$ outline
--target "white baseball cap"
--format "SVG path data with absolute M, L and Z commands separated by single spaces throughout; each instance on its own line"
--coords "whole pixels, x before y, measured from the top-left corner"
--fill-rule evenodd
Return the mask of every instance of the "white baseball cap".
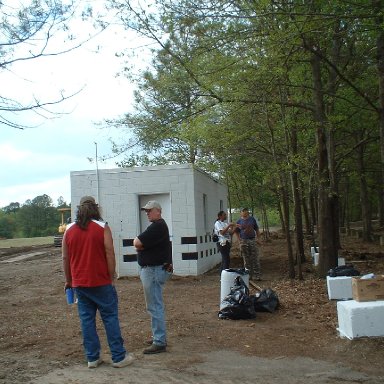
M 152 200 L 153 201 L 148 201 L 144 207 L 141 207 L 141 210 L 149 210 L 155 208 L 159 209 L 160 210 L 162 209 L 160 204 L 156 201 Z

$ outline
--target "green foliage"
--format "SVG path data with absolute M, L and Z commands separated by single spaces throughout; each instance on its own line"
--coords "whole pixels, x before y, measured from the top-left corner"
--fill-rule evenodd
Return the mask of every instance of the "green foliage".
M 110 1 L 121 13 L 121 20 L 129 28 L 134 28 L 155 43 L 152 66 L 142 74 L 136 96 L 136 112 L 115 123 L 134 133 L 137 145 L 121 147 L 129 149 L 127 158 L 121 165 L 138 165 L 183 162 L 192 162 L 228 184 L 231 207 L 246 206 L 257 209 L 275 209 L 282 201 L 282 187 L 287 191 L 289 205 L 293 204 L 292 178 L 297 175 L 300 185 L 300 196 L 303 200 L 316 199 L 319 188 L 319 151 L 324 148 L 319 141 L 319 130 L 324 129 L 328 163 L 325 167 L 331 175 L 324 182 L 332 183 L 333 193 L 338 194 L 348 219 L 354 219 L 361 214 L 359 203 L 359 177 L 363 176 L 368 182 L 373 211 L 377 210 L 380 185 L 379 171 L 383 161 L 380 157 L 378 114 L 378 78 L 376 64 L 376 38 L 383 31 L 375 25 L 376 15 L 371 3 L 364 1 L 347 2 L 343 1 L 294 2 L 246 1 L 158 0 L 155 9 L 135 9 L 131 2 L 125 9 L 125 1 Z M 319 59 L 322 102 L 321 108 L 314 94 L 313 60 Z M 363 171 L 357 165 L 359 148 L 364 148 L 364 161 L 367 166 Z
M 31 200 L 27 200 L 24 204 L 17 203 L 12 203 L 0 210 L 0 238 L 33 237 L 39 237 L 53 235 L 57 234 L 58 228 L 61 222 L 61 215 L 57 208 L 69 207 L 62 197 L 58 198 L 57 207 L 54 206 L 51 198 L 47 195 L 40 195 Z
M 9 215 L 5 215 L 4 213 L 0 212 L 0 239 L 3 238 L 11 238 L 16 228 L 15 218 Z
M 268 222 L 270 227 L 277 227 L 281 226 L 280 216 L 277 210 L 269 209 L 267 212 Z

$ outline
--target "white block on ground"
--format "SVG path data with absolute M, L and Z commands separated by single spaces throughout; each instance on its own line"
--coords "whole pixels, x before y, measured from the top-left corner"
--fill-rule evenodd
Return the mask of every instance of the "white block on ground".
M 330 300 L 345 300 L 352 299 L 353 295 L 352 294 L 352 277 L 347 276 L 343 276 L 333 277 L 327 276 L 327 282 L 328 296 Z
M 346 265 L 345 260 L 345 258 L 338 258 L 338 266 L 342 266 Z
M 315 253 L 313 259 L 314 265 L 317 266 L 319 262 L 319 253 Z
M 312 259 L 314 257 L 315 253 L 318 253 L 318 247 L 311 247 L 310 250 Z
M 337 301 L 338 326 L 338 330 L 341 337 L 347 337 L 348 339 L 352 339 L 362 337 L 377 337 L 384 336 L 384 301 L 358 302 L 354 300 L 350 300 L 346 301 Z

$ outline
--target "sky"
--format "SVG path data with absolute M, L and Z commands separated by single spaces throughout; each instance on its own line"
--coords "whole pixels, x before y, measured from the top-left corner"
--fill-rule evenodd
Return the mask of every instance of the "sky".
M 31 61 L 12 66 L 11 71 L 0 72 L 0 81 L 3 90 L 7 89 L 7 96 L 20 100 L 30 100 L 31 95 L 38 95 L 42 100 L 57 98 L 62 89 L 69 95 L 83 89 L 79 94 L 64 102 L 50 108 L 61 115 L 46 119 L 34 113 L 20 114 L 14 117 L 19 122 L 33 127 L 22 130 L 2 125 L 0 129 L 0 208 L 15 202 L 22 204 L 27 200 L 45 194 L 51 197 L 55 206 L 60 196 L 70 204 L 70 171 L 96 169 L 96 162 L 90 162 L 88 158 L 95 158 L 96 149 L 99 157 L 111 154 L 111 139 L 121 141 L 126 134 L 113 128 L 101 128 L 95 124 L 106 118 L 115 118 L 133 110 L 133 96 L 134 86 L 127 78 L 115 76 L 124 64 L 114 53 L 122 47 L 136 47 L 141 45 L 135 36 L 111 29 L 104 32 L 90 43 L 69 53 L 53 57 Z M 116 159 L 105 162 L 98 161 L 98 168 L 115 168 Z M 95 52 L 98 46 L 100 52 Z

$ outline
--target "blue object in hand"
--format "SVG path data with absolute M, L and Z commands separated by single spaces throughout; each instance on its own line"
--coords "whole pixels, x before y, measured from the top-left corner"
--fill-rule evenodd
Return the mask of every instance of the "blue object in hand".
M 73 304 L 74 302 L 74 292 L 73 288 L 67 288 L 65 291 L 66 294 L 67 304 Z

